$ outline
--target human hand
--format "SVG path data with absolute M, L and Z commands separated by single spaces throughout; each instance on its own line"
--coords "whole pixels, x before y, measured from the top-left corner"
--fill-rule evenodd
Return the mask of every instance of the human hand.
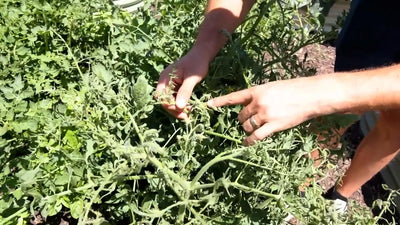
M 243 90 L 212 99 L 207 103 L 209 107 L 219 107 L 229 105 L 243 105 L 244 107 L 238 115 L 238 120 L 242 124 L 245 131 L 250 134 L 244 141 L 244 144 L 251 145 L 256 141 L 261 140 L 276 132 L 291 128 L 307 120 L 322 114 L 322 112 L 328 112 L 329 105 L 325 106 L 321 104 L 318 86 L 316 79 L 300 78 L 302 79 L 296 79 L 284 81 L 277 81 Z
M 187 119 L 188 115 L 186 110 L 188 106 L 187 104 L 189 99 L 196 84 L 197 84 L 207 75 L 209 63 L 209 59 L 205 53 L 203 53 L 201 49 L 194 48 L 183 57 L 173 64 L 169 65 L 160 75 L 159 81 L 156 90 L 157 95 L 168 94 L 173 100 L 170 102 L 164 102 L 162 105 L 165 110 L 178 119 Z M 168 90 L 170 82 L 171 80 L 173 84 L 173 88 L 172 93 Z

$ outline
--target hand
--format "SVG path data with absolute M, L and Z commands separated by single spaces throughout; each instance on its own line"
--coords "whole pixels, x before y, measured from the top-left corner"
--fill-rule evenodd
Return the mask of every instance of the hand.
M 175 104 L 171 104 L 165 103 L 162 105 L 170 114 L 179 119 L 185 119 L 189 118 L 185 110 L 188 106 L 187 105 L 189 99 L 196 84 L 197 84 L 207 75 L 209 63 L 209 59 L 200 49 L 194 48 L 183 57 L 175 63 L 168 66 L 160 75 L 159 81 L 156 89 L 156 93 L 161 94 L 171 94 Z M 172 91 L 175 93 L 168 93 L 167 89 L 170 81 L 171 76 L 175 87 Z
M 290 80 L 273 82 L 233 93 L 212 99 L 207 103 L 211 107 L 218 107 L 228 105 L 243 105 L 244 107 L 238 116 L 240 123 L 242 123 L 244 130 L 250 134 L 245 140 L 243 144 L 252 145 L 256 141 L 261 140 L 274 133 L 280 131 L 293 127 L 307 120 L 322 114 L 322 112 L 327 112 L 330 110 L 323 110 L 324 106 L 321 104 L 318 86 L 317 79 L 302 78 Z

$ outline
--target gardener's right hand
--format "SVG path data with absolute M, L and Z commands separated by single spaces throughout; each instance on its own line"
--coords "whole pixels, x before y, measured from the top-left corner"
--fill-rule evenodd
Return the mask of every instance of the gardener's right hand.
M 210 57 L 200 48 L 192 48 L 188 53 L 176 62 L 170 65 L 161 73 L 156 90 L 156 97 L 165 94 L 170 94 L 172 99 L 175 99 L 171 103 L 165 102 L 162 105 L 171 115 L 179 119 L 183 119 L 184 120 L 188 118 L 187 110 L 189 106 L 187 104 L 189 99 L 196 84 L 197 84 L 207 75 Z M 174 85 L 174 90 L 168 90 L 171 78 Z

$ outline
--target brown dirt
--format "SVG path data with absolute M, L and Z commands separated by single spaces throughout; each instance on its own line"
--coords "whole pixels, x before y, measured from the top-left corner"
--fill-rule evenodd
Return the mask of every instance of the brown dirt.
M 309 67 L 316 68 L 316 75 L 319 75 L 333 73 L 334 69 L 335 53 L 335 47 L 328 45 L 317 44 L 313 44 L 305 47 L 301 49 L 296 53 L 300 59 L 301 60 L 303 60 L 306 56 L 306 60 L 305 67 Z

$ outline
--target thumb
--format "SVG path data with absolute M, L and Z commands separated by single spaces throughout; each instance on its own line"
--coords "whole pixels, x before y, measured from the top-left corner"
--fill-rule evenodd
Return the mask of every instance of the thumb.
M 183 110 L 185 107 L 190 97 L 195 86 L 201 79 L 195 76 L 191 76 L 191 77 L 186 78 L 183 82 L 177 93 L 176 100 L 176 107 L 179 109 Z

